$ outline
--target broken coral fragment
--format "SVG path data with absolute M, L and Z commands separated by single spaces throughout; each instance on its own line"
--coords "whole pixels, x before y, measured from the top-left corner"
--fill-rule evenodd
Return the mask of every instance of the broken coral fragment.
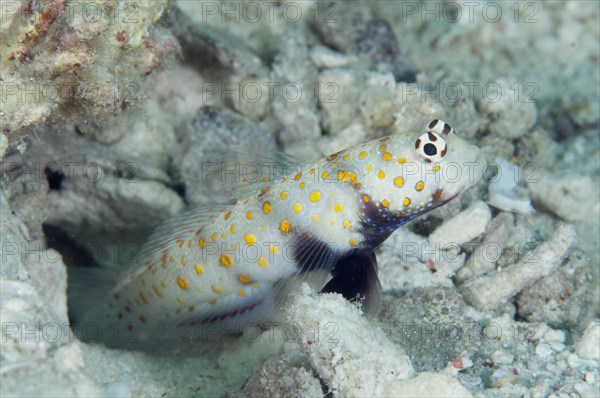
M 495 178 L 493 178 L 489 185 L 489 194 L 487 202 L 492 206 L 501 210 L 519 213 L 527 214 L 535 212 L 529 200 L 525 199 L 521 199 L 515 194 L 514 189 L 518 183 L 522 181 L 522 169 L 517 165 L 511 163 L 500 157 L 496 157 L 495 162 L 498 168 L 498 172 Z

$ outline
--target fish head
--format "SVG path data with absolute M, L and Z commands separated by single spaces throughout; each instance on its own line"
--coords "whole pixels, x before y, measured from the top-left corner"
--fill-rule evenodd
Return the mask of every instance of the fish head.
M 373 201 L 395 215 L 401 215 L 404 220 L 413 218 L 446 203 L 476 183 L 482 176 L 485 164 L 478 148 L 460 137 L 450 125 L 441 120 L 436 119 L 429 122 L 425 128 L 419 132 L 393 135 L 379 140 L 379 146 L 377 150 L 377 161 L 372 170 L 366 178 Z

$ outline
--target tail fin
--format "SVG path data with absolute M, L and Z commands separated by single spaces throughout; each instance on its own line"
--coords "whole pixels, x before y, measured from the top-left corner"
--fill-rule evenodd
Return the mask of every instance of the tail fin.
M 107 317 L 108 304 L 107 299 L 112 289 L 115 287 L 119 274 L 118 270 L 113 270 L 94 267 L 76 267 L 72 266 L 68 268 L 68 288 L 67 286 L 69 315 L 73 331 L 80 340 L 87 342 L 95 342 L 102 341 L 102 334 L 106 334 L 109 327 L 110 320 Z

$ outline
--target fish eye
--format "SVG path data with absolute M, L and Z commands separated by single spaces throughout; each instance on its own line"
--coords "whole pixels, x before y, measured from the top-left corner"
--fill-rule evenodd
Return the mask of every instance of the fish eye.
M 434 144 L 428 143 L 424 145 L 424 153 L 429 156 L 432 156 L 436 154 L 437 153 L 437 149 Z
M 426 133 L 421 135 L 415 142 L 415 148 L 418 154 L 425 162 L 430 163 L 438 162 L 445 157 L 447 150 L 447 146 L 446 142 L 441 135 L 429 131 Z

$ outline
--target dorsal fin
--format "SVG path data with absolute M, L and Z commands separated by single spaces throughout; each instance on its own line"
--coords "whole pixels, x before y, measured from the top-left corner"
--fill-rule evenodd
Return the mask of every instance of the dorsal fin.
M 148 271 L 148 264 L 159 264 L 161 263 L 164 250 L 169 248 L 174 245 L 183 244 L 188 240 L 200 234 L 205 225 L 211 222 L 212 219 L 221 214 L 230 210 L 234 206 L 228 205 L 226 206 L 218 206 L 202 207 L 189 210 L 181 214 L 166 220 L 155 229 L 136 255 L 136 261 L 131 269 L 127 272 L 127 277 L 118 285 L 112 291 L 117 291 L 121 289 L 144 272 Z
M 217 159 L 215 166 L 211 172 L 214 178 L 218 178 L 224 190 L 237 200 L 242 200 L 260 192 L 260 191 L 286 176 L 295 174 L 309 163 L 282 152 L 252 148 L 233 148 L 232 150 Z

